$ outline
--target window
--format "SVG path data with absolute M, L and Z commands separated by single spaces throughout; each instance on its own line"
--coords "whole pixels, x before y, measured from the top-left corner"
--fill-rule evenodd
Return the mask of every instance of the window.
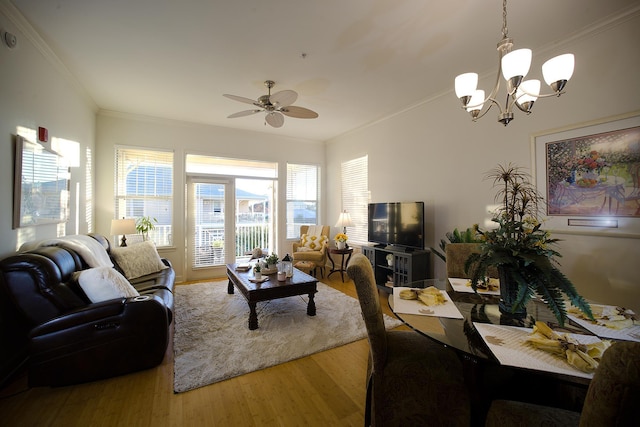
M 155 229 L 149 232 L 149 238 L 159 246 L 172 246 L 173 179 L 173 152 L 116 147 L 115 159 L 115 217 L 120 218 L 124 217 L 137 219 L 144 216 L 156 219 Z
M 344 162 L 341 166 L 342 209 L 350 213 L 354 226 L 347 229 L 347 233 L 350 241 L 364 243 L 368 241 L 367 229 L 369 196 L 368 187 L 368 155 Z
M 315 165 L 287 164 L 286 217 L 287 227 L 286 238 L 291 239 L 299 237 L 299 229 L 301 225 L 317 225 L 318 217 L 319 173 L 319 167 Z

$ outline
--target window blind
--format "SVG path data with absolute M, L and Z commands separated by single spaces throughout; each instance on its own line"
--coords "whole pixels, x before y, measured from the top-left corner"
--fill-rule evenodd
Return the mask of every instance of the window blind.
M 149 232 L 149 238 L 159 246 L 172 246 L 173 181 L 173 152 L 120 147 L 116 147 L 115 160 L 115 218 L 138 218 L 146 216 L 156 220 L 155 229 Z
M 367 229 L 369 195 L 368 186 L 368 155 L 341 163 L 342 210 L 346 210 L 350 215 L 355 226 L 347 228 L 347 233 L 349 237 L 349 241 L 356 243 L 364 243 L 368 242 Z
M 320 192 L 319 181 L 319 167 L 316 165 L 292 164 L 287 164 L 286 215 L 287 230 L 286 235 L 287 239 L 299 237 L 299 229 L 301 225 L 317 225 L 318 221 L 318 195 Z

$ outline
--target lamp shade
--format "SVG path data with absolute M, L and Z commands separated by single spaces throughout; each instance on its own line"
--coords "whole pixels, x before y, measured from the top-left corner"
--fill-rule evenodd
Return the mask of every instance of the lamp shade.
M 134 219 L 127 219 L 124 218 L 120 219 L 113 219 L 111 222 L 111 235 L 121 235 L 132 234 L 136 233 L 136 224 Z
M 461 98 L 465 96 L 472 96 L 476 90 L 478 82 L 478 73 L 465 73 L 458 75 L 455 79 L 455 92 L 457 97 Z
M 533 79 L 522 82 L 518 89 L 516 93 L 516 98 L 518 103 L 522 105 L 527 102 L 532 102 L 536 101 L 539 95 L 541 85 L 540 81 L 536 79 Z
M 502 57 L 502 71 L 504 78 L 508 81 L 514 77 L 518 76 L 525 77 L 529 71 L 532 59 L 532 53 L 531 49 L 519 49 L 508 53 Z
M 553 83 L 564 80 L 567 81 L 571 78 L 574 70 L 575 59 L 573 54 L 563 54 L 550 59 L 543 64 L 542 69 L 543 75 L 546 83 L 551 86 Z
M 354 225 L 349 213 L 345 211 L 344 211 L 340 213 L 337 223 L 336 222 L 335 227 L 349 227 L 354 226 Z
M 468 104 L 467 111 L 469 112 L 477 110 L 478 111 L 482 110 L 484 104 L 485 96 L 485 91 L 483 90 L 475 90 Z

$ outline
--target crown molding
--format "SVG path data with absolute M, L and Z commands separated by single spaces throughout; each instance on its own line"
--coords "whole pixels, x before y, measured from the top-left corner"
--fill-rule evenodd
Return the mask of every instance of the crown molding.
M 0 0 L 0 11 L 20 32 L 53 67 L 56 71 L 72 85 L 77 92 L 86 102 L 93 111 L 98 111 L 98 106 L 79 80 L 66 66 L 55 53 L 15 6 L 8 0 Z M 19 40 L 18 47 L 21 45 Z

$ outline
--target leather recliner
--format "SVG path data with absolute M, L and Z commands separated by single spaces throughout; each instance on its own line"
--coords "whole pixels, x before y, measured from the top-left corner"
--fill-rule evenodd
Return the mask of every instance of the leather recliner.
M 162 362 L 168 345 L 172 318 L 175 272 L 167 260 L 162 261 L 170 268 L 130 281 L 141 295 L 137 297 L 113 299 L 93 304 L 73 279 L 75 272 L 88 267 L 76 252 L 66 248 L 50 246 L 12 255 L 0 261 L 0 320 L 1 360 L 0 382 L 9 380 L 12 375 L 26 366 L 29 386 L 61 386 L 107 378 L 153 367 Z M 93 235 L 109 249 L 108 239 Z

